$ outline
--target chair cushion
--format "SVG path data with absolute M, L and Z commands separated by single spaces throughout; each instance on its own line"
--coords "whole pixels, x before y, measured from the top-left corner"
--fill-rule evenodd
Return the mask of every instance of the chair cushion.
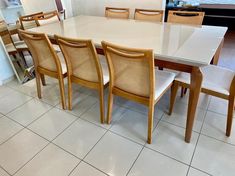
M 108 66 L 106 60 L 103 60 L 101 57 L 100 62 L 102 68 L 103 76 L 103 80 L 105 86 L 109 81 L 109 73 Z
M 175 78 L 176 74 L 171 72 L 158 70 L 159 69 L 155 69 L 155 100 L 161 97 L 161 96 L 164 92 L 173 82 Z
M 201 67 L 201 70 L 203 75 L 203 79 L 202 88 L 210 90 L 216 92 L 226 95 L 229 95 L 230 87 L 235 74 L 233 71 L 217 66 L 211 65 L 207 65 L 209 66 Z M 186 73 L 181 73 L 174 79 L 176 80 L 183 83 L 190 84 L 190 74 Z
M 62 70 L 62 74 L 66 74 L 67 72 L 67 68 L 65 60 L 63 55 L 62 52 L 58 52 L 57 54 L 59 58 L 61 65 Z

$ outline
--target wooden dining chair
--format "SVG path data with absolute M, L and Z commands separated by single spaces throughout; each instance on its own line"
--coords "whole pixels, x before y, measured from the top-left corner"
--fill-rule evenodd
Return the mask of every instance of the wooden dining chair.
M 128 8 L 120 8 L 110 7 L 106 7 L 105 10 L 105 16 L 111 18 L 115 18 L 128 19 L 129 17 L 130 12 Z
M 123 47 L 108 43 L 103 41 L 102 44 L 108 64 L 110 77 L 109 90 L 108 106 L 107 121 L 109 125 L 111 123 L 112 115 L 113 99 L 113 95 L 120 96 L 124 98 L 128 99 L 147 106 L 149 111 L 148 114 L 148 137 L 147 142 L 150 144 L 152 140 L 153 119 L 154 113 L 154 106 L 168 89 L 171 88 L 175 75 L 169 72 L 156 70 L 154 64 L 154 59 L 153 50 L 143 49 L 134 49 Z
M 184 11 L 169 11 L 168 13 L 168 17 L 167 22 L 172 23 L 188 24 L 191 25 L 202 25 L 205 13 L 203 12 Z
M 59 22 L 60 20 L 60 18 L 57 10 L 54 11 L 41 14 L 35 16 L 35 20 L 37 25 L 40 26 L 56 22 Z
M 104 123 L 104 89 L 108 86 L 109 80 L 109 76 L 107 64 L 101 64 L 96 51 L 94 45 L 91 40 L 83 40 L 66 38 L 58 36 L 55 36 L 58 43 L 63 54 L 67 64 L 68 78 L 68 106 L 69 110 L 72 110 L 72 83 L 75 83 L 85 87 L 98 90 L 99 94 L 100 102 L 100 117 L 101 123 Z
M 29 51 L 28 47 L 27 46 L 24 41 L 18 41 L 14 42 L 8 29 L 6 22 L 3 20 L 4 21 L 0 21 L 0 35 L 5 46 L 6 50 L 7 51 L 9 55 L 13 56 L 18 65 L 21 67 L 21 66 L 18 59 L 17 59 L 16 55 L 19 54 L 22 58 L 25 66 L 27 66 L 27 64 L 23 54 L 24 51 Z
M 235 72 L 218 66 L 212 65 L 207 65 L 209 66 L 201 67 L 201 71 L 203 76 L 203 80 L 202 85 L 201 92 L 210 95 L 227 100 L 228 102 L 227 124 L 226 132 L 226 136 L 230 136 L 231 132 L 233 116 L 234 111 L 235 93 Z M 178 87 L 181 86 L 185 88 L 190 88 L 190 74 L 186 73 L 180 73 L 175 79 L 174 84 L 171 96 L 170 111 L 170 116 L 172 112 L 177 93 Z
M 135 9 L 134 19 L 137 20 L 151 21 L 158 22 L 162 22 L 163 20 L 163 12 L 165 11 L 161 10 L 157 10 L 141 9 Z
M 61 55 L 58 56 L 46 34 L 30 32 L 22 31 L 24 30 L 19 30 L 20 36 L 23 38 L 32 54 L 33 58 L 34 65 L 36 78 L 37 88 L 38 98 L 40 99 L 42 98 L 41 89 L 40 78 L 44 87 L 46 84 L 45 79 L 45 75 L 49 76 L 50 77 L 58 79 L 61 97 L 62 107 L 64 109 L 66 109 L 65 93 L 64 88 L 64 80 L 67 76 L 67 72 L 66 65 L 63 59 L 63 56 Z
M 37 25 L 37 24 L 35 20 L 35 16 L 43 14 L 43 12 L 39 12 L 37 13 L 31 14 L 19 17 L 19 21 L 21 26 L 21 29 L 25 30 L 30 29 L 38 26 Z

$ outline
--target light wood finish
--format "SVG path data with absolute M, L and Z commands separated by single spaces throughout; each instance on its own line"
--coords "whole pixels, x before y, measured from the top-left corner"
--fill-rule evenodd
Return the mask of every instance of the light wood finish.
M 128 8 L 120 8 L 110 7 L 106 7 L 105 10 L 105 16 L 111 18 L 115 18 L 128 19 L 129 17 L 129 15 L 130 13 Z
M 55 11 L 45 13 L 37 15 L 35 17 L 36 24 L 39 26 L 45 25 L 51 23 L 57 22 L 61 20 L 60 19 L 58 11 L 55 10 Z
M 181 85 L 184 89 L 188 88 L 190 89 L 189 106 L 197 101 L 198 101 L 198 91 L 200 90 L 200 92 L 213 96 L 227 100 L 228 100 L 228 110 L 227 121 L 226 136 L 230 137 L 231 132 L 233 116 L 234 111 L 235 93 L 235 75 L 231 83 L 231 85 L 229 91 L 229 95 L 227 94 L 206 88 L 203 87 L 200 89 L 199 84 L 201 84 L 202 73 L 201 73 L 200 69 L 195 69 L 191 77 L 191 82 L 190 84 L 176 80 L 174 82 L 174 86 L 172 91 L 174 92 L 171 96 L 170 110 L 169 114 L 171 115 L 174 105 L 178 88 Z M 189 141 L 191 136 L 192 126 L 193 118 L 191 117 L 187 119 L 188 130 L 185 132 L 189 134 L 187 134 L 186 141 Z M 188 113 L 195 113 L 195 109 L 190 107 Z
M 104 115 L 104 90 L 108 85 L 109 81 L 108 81 L 103 73 L 102 67 L 93 43 L 91 40 L 83 40 L 66 38 L 58 36 L 55 37 L 58 43 L 66 61 L 68 77 L 68 106 L 69 110 L 72 110 L 72 83 L 78 84 L 88 88 L 95 89 L 99 92 L 100 100 L 100 117 L 101 123 L 104 123 L 105 118 Z
M 223 47 L 224 43 L 224 39 L 222 40 L 220 45 L 216 51 L 215 55 L 214 56 L 212 62 L 213 65 L 217 65 L 219 61 L 221 51 Z
M 163 15 L 164 11 L 162 10 L 157 10 L 141 9 L 135 9 L 135 12 L 134 19 L 137 20 L 151 21 L 156 22 L 162 22 L 163 20 Z
M 152 141 L 153 120 L 154 110 L 154 106 L 159 100 L 162 96 L 171 86 L 172 82 L 164 89 L 158 97 L 156 97 L 156 89 L 155 84 L 156 80 L 155 75 L 154 56 L 152 50 L 144 49 L 136 49 L 123 47 L 112 44 L 102 41 L 102 44 L 109 68 L 110 81 L 109 88 L 108 108 L 107 119 L 107 123 L 110 124 L 112 119 L 113 96 L 116 95 L 136 102 L 145 105 L 149 108 L 148 119 L 148 135 L 147 142 L 150 144 Z M 156 73 L 156 77 L 158 76 Z
M 30 29 L 38 26 L 37 25 L 37 24 L 35 20 L 35 16 L 43 14 L 43 12 L 40 12 L 32 14 L 19 17 L 19 22 L 20 20 L 21 27 L 23 30 Z
M 44 86 L 45 84 L 45 80 L 44 75 L 45 75 L 58 79 L 59 83 L 61 97 L 62 107 L 64 109 L 66 109 L 65 93 L 64 86 L 64 78 L 67 77 L 67 71 L 62 69 L 63 67 L 60 60 L 53 47 L 50 41 L 46 35 L 42 33 L 27 32 L 22 30 L 19 30 L 20 36 L 23 38 L 27 45 L 31 53 L 32 53 L 35 70 L 37 87 L 38 98 L 40 99 L 42 98 L 41 91 L 41 86 L 40 81 L 42 77 L 42 82 Z
M 169 11 L 168 13 L 168 17 L 167 22 L 172 23 L 186 24 L 193 25 L 202 25 L 205 13 L 204 12 L 200 12 L 184 11 Z

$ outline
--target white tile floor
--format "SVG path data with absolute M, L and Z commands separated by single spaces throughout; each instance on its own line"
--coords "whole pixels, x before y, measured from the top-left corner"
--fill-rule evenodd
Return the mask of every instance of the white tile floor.
M 210 175 L 217 176 L 233 176 L 235 172 L 235 126 L 230 139 L 225 136 L 226 113 L 227 105 L 225 101 L 201 94 L 191 144 L 184 143 L 185 124 L 187 108 L 187 96 L 182 99 L 178 98 L 173 115 L 167 116 L 167 111 L 169 99 L 169 92 L 156 107 L 153 137 L 153 141 L 151 145 L 146 144 L 147 126 L 147 107 L 126 101 L 120 98 L 116 98 L 113 115 L 112 125 L 100 124 L 99 119 L 99 104 L 97 94 L 93 91 L 82 88 L 74 85 L 74 102 L 73 111 L 65 111 L 61 110 L 58 84 L 53 80 L 47 79 L 48 85 L 43 88 L 43 99 L 39 100 L 36 96 L 35 82 L 31 81 L 24 85 L 20 85 L 15 81 L 0 87 L 0 176 L 101 176 L 157 176 L 206 176 Z

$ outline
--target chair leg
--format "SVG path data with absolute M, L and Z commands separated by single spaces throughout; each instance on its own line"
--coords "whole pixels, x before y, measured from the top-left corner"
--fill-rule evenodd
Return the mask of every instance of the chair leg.
M 233 96 L 234 97 L 230 97 L 229 100 L 228 110 L 227 121 L 226 136 L 229 137 L 231 133 L 233 118 L 234 109 L 235 97 Z
M 43 87 L 44 86 L 46 86 L 45 75 L 41 74 L 40 75 Z
M 62 77 L 63 76 L 59 76 L 58 80 L 59 78 L 59 84 L 61 97 L 62 107 L 65 111 L 66 108 L 66 104 L 65 95 L 64 85 L 64 81 Z
M 100 101 L 100 120 L 103 125 L 104 122 L 104 90 L 103 86 L 101 86 L 99 91 Z
M 72 90 L 72 84 L 70 76 L 68 76 L 68 109 L 71 110 L 72 110 L 72 93 L 73 95 Z
M 107 123 L 110 124 L 112 119 L 112 115 L 113 101 L 113 97 L 112 90 L 109 90 L 108 104 L 107 117 Z
M 185 88 L 184 91 L 184 95 L 188 94 L 187 93 L 187 90 L 189 89 Z
M 170 103 L 169 115 L 171 115 L 172 114 L 175 102 L 177 93 L 178 91 L 179 85 L 178 84 L 174 82 L 171 88 L 171 92 Z
M 184 89 L 184 87 L 181 87 L 181 98 L 185 97 L 184 96 L 185 87 Z
M 40 80 L 41 82 L 40 78 L 40 74 L 36 72 L 35 75 L 36 73 L 36 78 L 37 90 L 38 98 L 41 99 L 42 98 L 41 93 L 41 87 Z
M 151 144 L 152 142 L 152 137 L 153 123 L 154 109 L 154 104 L 152 101 L 149 106 L 148 117 L 148 139 L 147 140 L 148 144 Z

